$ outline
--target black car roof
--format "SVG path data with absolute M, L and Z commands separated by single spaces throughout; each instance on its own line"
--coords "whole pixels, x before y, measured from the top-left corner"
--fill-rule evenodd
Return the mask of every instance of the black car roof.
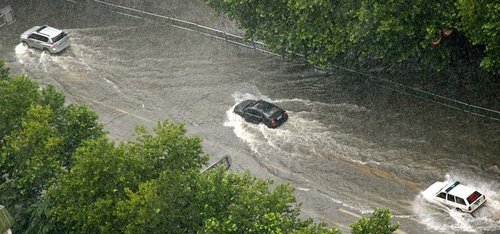
M 263 109 L 268 109 L 273 107 L 277 107 L 275 105 L 266 101 L 262 100 L 259 100 L 254 103 L 253 102 L 253 107 L 257 108 L 258 109 L 265 110 Z
M 249 107 L 253 106 L 253 104 L 257 101 L 255 100 L 246 100 L 244 101 L 243 101 L 236 106 L 236 108 L 241 109 L 245 109 Z
M 257 110 L 268 116 L 270 116 L 276 112 L 279 111 L 284 111 L 281 108 L 273 104 L 263 100 L 259 100 L 253 103 L 249 106 L 246 108 L 249 108 Z

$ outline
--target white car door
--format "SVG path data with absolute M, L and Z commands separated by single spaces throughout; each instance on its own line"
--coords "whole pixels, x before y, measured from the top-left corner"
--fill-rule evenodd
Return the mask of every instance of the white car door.
M 455 206 L 459 208 L 463 211 L 467 211 L 468 210 L 468 206 L 466 205 L 466 201 L 464 199 L 457 196 L 455 198 L 456 203 Z
M 39 42 L 38 35 L 36 34 L 33 34 L 29 35 L 29 36 L 27 40 L 28 46 L 35 48 L 39 48 Z

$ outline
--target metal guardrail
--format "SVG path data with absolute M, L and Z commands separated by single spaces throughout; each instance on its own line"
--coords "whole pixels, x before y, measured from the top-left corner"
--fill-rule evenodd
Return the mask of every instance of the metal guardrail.
M 0 19 L 2 19 L 1 23 L 0 24 L 0 28 L 6 25 L 9 25 L 15 22 L 15 18 L 11 7 L 9 6 L 7 6 L 1 9 L 0 10 Z
M 361 76 L 365 79 L 369 79 L 373 83 L 379 86 L 389 90 L 401 93 L 405 95 L 429 101 L 450 108 L 482 117 L 489 118 L 495 120 L 500 121 L 500 111 L 490 109 L 477 106 L 449 98 L 429 92 L 395 82 L 389 80 L 376 77 L 375 76 L 339 66 L 332 66 L 335 68 L 340 70 L 344 70 Z M 330 66 L 329 70 L 333 70 Z
M 436 103 L 450 108 L 473 114 L 479 116 L 489 118 L 500 121 L 500 111 L 493 110 L 469 104 L 408 86 L 358 71 L 336 65 L 332 65 L 324 70 L 331 72 L 337 69 L 347 71 L 359 75 L 368 80 L 381 87 L 410 96 Z M 161 19 L 173 26 L 182 29 L 197 32 L 207 36 L 222 40 L 240 46 L 253 49 L 257 51 L 281 57 L 284 57 L 284 55 L 277 54 L 266 49 L 267 45 L 261 42 L 247 40 L 240 36 L 235 35 L 187 21 L 173 18 L 132 8 L 114 4 L 99 0 L 93 0 L 93 1 L 115 9 L 119 9 L 131 13 L 139 14 L 144 17 L 149 18 Z M 299 54 L 294 54 L 298 57 L 304 57 Z
M 264 43 L 255 41 L 247 40 L 240 36 L 229 33 L 194 23 L 187 21 L 174 18 L 162 15 L 144 11 L 103 1 L 99 0 L 93 0 L 94 2 L 102 4 L 113 9 L 118 9 L 132 15 L 138 13 L 144 18 L 165 20 L 163 21 L 168 24 L 181 29 L 197 32 L 207 36 L 225 41 L 236 45 L 254 49 L 258 51 L 270 54 L 277 56 L 281 56 L 271 51 L 264 49 L 267 47 Z

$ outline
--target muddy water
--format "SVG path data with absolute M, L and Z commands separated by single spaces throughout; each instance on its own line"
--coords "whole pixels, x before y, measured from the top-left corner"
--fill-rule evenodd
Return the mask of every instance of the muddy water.
M 377 207 L 390 207 L 405 233 L 436 232 L 491 232 L 500 230 L 500 122 L 476 117 L 380 88 L 346 73 L 326 74 L 297 62 L 289 61 L 242 48 L 155 21 L 112 11 L 92 1 L 68 1 L 58 0 L 45 5 L 37 1 L 8 1 L 16 13 L 17 20 L 15 24 L 0 29 L 0 54 L 15 73 L 24 73 L 44 84 L 53 84 L 63 90 L 69 102 L 85 103 L 97 111 L 111 137 L 117 140 L 131 140 L 134 125 L 140 124 L 152 127 L 158 120 L 169 119 L 187 124 L 190 133 L 203 137 L 204 150 L 211 155 L 213 161 L 227 154 L 233 158 L 233 171 L 248 170 L 259 177 L 272 178 L 281 183 L 291 183 L 297 188 L 296 195 L 303 204 L 304 216 L 310 216 L 348 232 L 348 225 Z M 484 193 L 490 201 L 474 217 L 443 208 L 437 208 L 422 199 L 421 191 L 437 180 L 444 181 L 450 179 L 460 180 Z M 165 14 L 238 33 L 233 24 L 222 17 L 213 16 L 212 11 L 197 1 L 114 1 L 128 6 L 159 14 Z M 53 56 L 21 46 L 17 37 L 27 28 L 47 23 L 67 30 L 71 37 L 72 46 L 61 55 Z M 231 111 L 238 102 L 246 99 L 266 99 L 288 110 L 290 120 L 277 129 L 269 129 L 264 126 L 247 123 Z M 44 14 L 50 9 L 64 9 L 61 14 Z

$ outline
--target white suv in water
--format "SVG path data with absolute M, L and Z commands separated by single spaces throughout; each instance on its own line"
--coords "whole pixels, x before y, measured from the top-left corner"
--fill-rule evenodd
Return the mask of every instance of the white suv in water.
M 20 37 L 21 41 L 24 45 L 42 50 L 51 53 L 58 53 L 67 48 L 70 44 L 69 36 L 64 31 L 45 25 L 43 26 L 36 26 L 24 32 Z
M 470 213 L 478 208 L 486 201 L 486 197 L 482 194 L 475 190 L 462 184 L 458 181 L 451 182 L 436 182 L 433 184 L 422 193 L 427 194 L 432 194 L 433 197 L 427 198 L 431 200 L 445 205 L 453 208 L 459 211 Z

